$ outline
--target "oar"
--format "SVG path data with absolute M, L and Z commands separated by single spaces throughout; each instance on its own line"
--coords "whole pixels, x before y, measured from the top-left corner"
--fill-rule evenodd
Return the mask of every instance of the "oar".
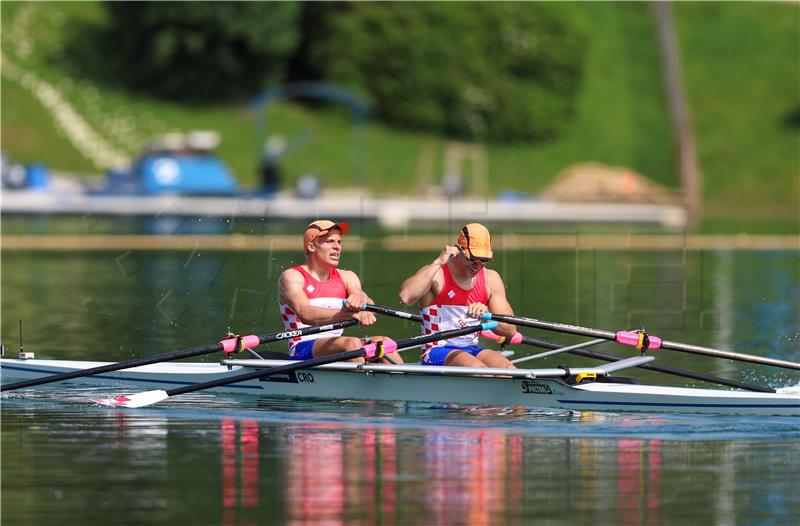
M 123 407 L 136 408 L 151 405 L 169 397 L 274 375 L 360 357 L 375 358 L 380 358 L 386 353 L 414 347 L 442 339 L 447 339 L 483 330 L 491 330 L 497 326 L 497 322 L 485 322 L 477 325 L 426 335 L 421 335 L 403 340 L 395 341 L 388 339 L 369 344 L 358 349 L 310 359 L 272 368 L 245 373 L 214 380 L 176 388 L 168 390 L 157 390 L 144 392 L 131 395 L 94 401 L 100 404 L 115 407 Z
M 593 351 L 583 350 L 582 348 L 598 344 L 607 340 L 607 338 L 601 338 L 571 346 L 567 346 L 549 341 L 525 336 L 518 332 L 510 338 L 500 336 L 491 331 L 482 331 L 481 336 L 499 341 L 501 345 L 521 343 L 551 350 L 547 352 L 525 357 L 512 361 L 515 364 L 564 352 L 590 358 L 611 362 L 619 361 L 625 359 L 614 355 Z M 666 374 L 758 392 L 776 392 L 773 389 L 754 384 L 745 383 L 710 375 L 706 375 L 684 370 L 656 364 L 642 364 L 640 368 Z M 397 317 L 421 322 L 421 316 L 377 305 L 367 304 L 362 309 Z
M 391 316 L 398 318 L 422 323 L 422 316 L 415 314 L 383 306 L 372 304 L 364 304 L 361 309 Z M 487 336 L 485 337 L 497 340 L 501 337 L 489 331 L 485 331 L 491 333 L 491 336 Z M 513 354 L 513 351 L 509 351 L 510 354 Z
M 508 343 L 515 344 L 520 343 L 546 349 L 560 350 L 576 355 L 611 362 L 616 362 L 625 359 L 614 355 L 581 349 L 569 348 L 561 344 L 546 340 L 525 336 L 518 332 L 512 338 L 506 339 L 495 334 L 491 331 L 482 331 L 481 336 L 497 340 L 503 345 Z M 640 368 L 661 373 L 723 385 L 736 388 L 758 392 L 777 392 L 773 389 L 754 384 L 745 383 L 710 375 L 706 375 L 684 370 L 656 364 L 649 363 L 637 366 Z M 586 343 L 593 343 L 599 340 L 594 340 Z
M 370 311 L 412 321 L 422 322 L 422 318 L 420 315 L 398 310 L 383 306 L 371 304 L 363 304 L 362 310 Z
M 668 341 L 648 334 L 644 331 L 621 331 L 613 332 L 528 318 L 486 313 L 483 318 L 489 320 L 558 332 L 580 335 L 603 339 L 634 347 L 641 350 L 662 348 L 696 354 L 786 368 L 800 370 L 800 363 L 786 361 L 698 346 Z
M 392 316 L 412 321 L 421 322 L 422 320 L 421 316 L 403 311 L 393 309 L 377 305 L 369 304 L 363 304 L 360 310 L 365 310 Z M 387 355 L 383 358 L 394 365 L 398 365 L 401 363 L 394 360 L 391 356 Z M 344 299 L 341 303 L 346 304 L 348 300 Z
M 357 320 L 351 319 L 324 325 L 308 327 L 302 329 L 272 333 L 258 336 L 252 335 L 225 339 L 220 342 L 199 347 L 190 348 L 152 356 L 137 358 L 87 369 L 57 374 L 46 377 L 27 380 L 5 385 L 0 385 L 0 391 L 6 391 L 61 381 L 156 363 L 220 352 L 231 353 L 253 348 L 260 344 L 283 340 L 345 328 L 358 324 Z

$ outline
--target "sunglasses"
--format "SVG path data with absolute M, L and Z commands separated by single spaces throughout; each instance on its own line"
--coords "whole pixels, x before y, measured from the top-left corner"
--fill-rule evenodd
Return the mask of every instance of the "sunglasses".
M 472 256 L 468 254 L 466 249 L 464 249 L 461 245 L 457 245 L 457 247 L 462 254 L 472 263 L 477 264 L 481 264 L 485 265 L 491 262 L 494 258 L 485 258 Z

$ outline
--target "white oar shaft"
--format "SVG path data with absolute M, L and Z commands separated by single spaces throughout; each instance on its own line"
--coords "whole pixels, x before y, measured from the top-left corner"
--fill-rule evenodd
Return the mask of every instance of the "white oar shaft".
M 761 357 L 716 349 L 667 341 L 662 341 L 662 348 L 715 357 L 761 364 L 800 370 L 800 363 L 793 362 L 765 357 Z
M 596 339 L 574 345 L 540 353 L 534 355 L 528 356 L 514 360 L 510 363 L 517 365 L 516 364 L 539 358 L 542 358 L 578 349 L 589 347 L 601 343 L 605 343 L 607 339 Z
M 611 341 L 618 341 L 618 333 L 572 325 L 539 320 L 530 318 L 493 314 L 486 313 L 483 318 L 511 324 L 565 333 L 601 338 Z M 668 341 L 661 341 L 661 348 L 752 363 L 800 370 L 800 363 L 793 362 L 722 350 Z

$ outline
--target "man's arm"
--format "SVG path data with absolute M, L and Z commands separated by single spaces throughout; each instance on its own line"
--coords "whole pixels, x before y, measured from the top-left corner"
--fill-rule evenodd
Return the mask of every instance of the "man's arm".
M 514 316 L 513 309 L 507 300 L 504 282 L 500 276 L 496 271 L 489 269 L 485 269 L 488 300 L 487 305 L 489 312 L 493 313 Z M 505 336 L 512 337 L 517 331 L 516 326 L 508 323 L 499 323 L 498 327 L 493 332 Z
M 404 281 L 401 285 L 399 295 L 401 302 L 408 305 L 428 303 L 433 299 L 436 280 L 442 266 L 458 254 L 458 249 L 454 246 L 447 245 L 433 262 L 419 269 L 415 274 Z
M 286 269 L 279 278 L 279 296 L 295 313 L 302 322 L 308 325 L 318 325 L 355 318 L 359 320 L 363 325 L 369 325 L 374 322 L 374 317 L 371 313 L 344 308 L 338 310 L 315 306 L 311 304 L 303 290 L 305 282 L 302 275 L 294 269 Z
M 339 273 L 345 286 L 348 295 L 345 304 L 346 308 L 355 311 L 360 311 L 364 304 L 375 302 L 363 291 L 360 280 L 355 272 L 347 270 L 339 269 Z

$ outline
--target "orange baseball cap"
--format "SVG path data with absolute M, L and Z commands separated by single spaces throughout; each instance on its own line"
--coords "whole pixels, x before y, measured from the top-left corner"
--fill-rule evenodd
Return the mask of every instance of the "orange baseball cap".
M 464 226 L 460 231 L 457 244 L 466 251 L 469 256 L 484 259 L 493 259 L 493 254 L 491 243 L 491 237 L 487 228 L 481 224 L 477 223 L 472 223 Z
M 305 251 L 308 243 L 321 236 L 327 235 L 331 230 L 335 228 L 339 229 L 341 235 L 347 234 L 350 230 L 349 223 L 343 222 L 335 223 L 329 220 L 315 220 L 306 227 L 303 238 L 303 247 Z

